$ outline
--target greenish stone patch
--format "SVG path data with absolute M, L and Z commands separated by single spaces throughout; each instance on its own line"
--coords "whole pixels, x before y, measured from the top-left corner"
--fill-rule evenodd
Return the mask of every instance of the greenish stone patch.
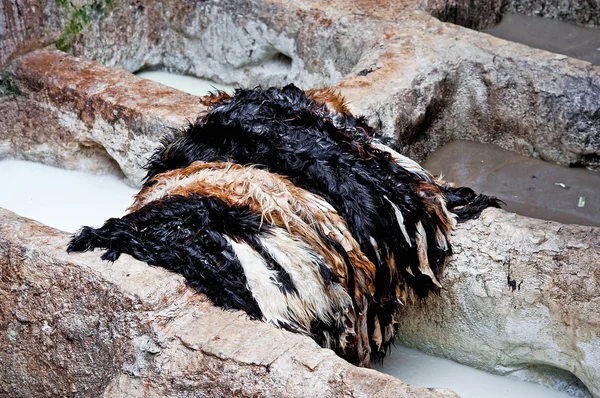
M 56 48 L 62 51 L 68 51 L 72 44 L 74 39 L 90 22 L 93 18 L 104 14 L 114 6 L 115 0 L 96 0 L 88 4 L 78 7 L 68 0 L 56 0 L 57 5 L 67 11 L 69 19 L 62 34 L 56 42 L 55 44 Z
M 7 71 L 2 71 L 4 72 L 0 72 L 0 97 L 13 97 L 20 96 L 23 94 L 16 83 L 15 83 L 13 75 Z

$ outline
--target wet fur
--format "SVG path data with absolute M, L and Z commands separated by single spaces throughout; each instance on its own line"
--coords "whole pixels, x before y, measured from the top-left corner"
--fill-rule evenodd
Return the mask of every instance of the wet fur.
M 397 167 L 398 175 L 391 179 L 380 163 L 364 157 L 361 153 L 362 143 L 351 146 L 339 126 L 330 116 L 326 106 L 312 101 L 300 90 L 293 86 L 287 86 L 282 89 L 238 90 L 234 97 L 214 106 L 209 113 L 184 132 L 166 139 L 164 148 L 158 151 L 149 163 L 148 178 L 169 170 L 185 167 L 195 161 L 232 161 L 236 163 L 265 165 L 269 171 L 286 175 L 293 184 L 319 195 L 332 205 L 348 224 L 351 232 L 368 258 L 377 266 L 376 291 L 368 315 L 371 335 L 376 315 L 382 328 L 383 344 L 372 343 L 372 352 L 383 354 L 394 333 L 393 314 L 398 305 L 413 297 L 425 297 L 429 291 L 438 289 L 433 280 L 419 271 L 419 259 L 415 242 L 416 226 L 426 212 L 415 187 L 418 182 L 411 173 Z M 429 260 L 433 267 L 441 268 L 448 253 L 436 250 L 434 242 L 429 243 Z M 434 236 L 431 220 L 422 220 L 430 236 Z M 403 215 L 403 225 L 400 224 L 391 202 Z M 346 125 L 353 123 L 355 119 L 348 119 Z
M 416 163 L 383 144 L 364 120 L 351 115 L 344 100 L 331 90 L 313 90 L 306 93 L 291 85 L 281 88 L 237 90 L 233 97 L 220 92 L 203 100 L 212 108 L 185 130 L 168 135 L 149 162 L 145 185 L 127 217 L 112 219 L 100 229 L 85 228 L 73 238 L 69 251 L 90 250 L 97 246 L 109 249 L 103 257 L 114 261 L 122 251 L 138 259 L 182 273 L 192 285 L 223 307 L 242 309 L 251 315 L 293 330 L 311 334 L 320 345 L 329 347 L 356 364 L 368 367 L 370 359 L 382 357 L 394 339 L 395 325 L 393 318 L 398 306 L 440 290 L 443 271 L 452 250 L 448 237 L 456 222 L 475 217 L 486 207 L 499 205 L 497 200 L 477 194 L 467 188 L 453 188 L 432 176 Z M 231 273 L 230 289 L 220 293 L 217 270 L 223 267 Z M 187 244 L 198 257 L 191 259 Z M 204 215 L 198 221 L 195 212 Z M 240 225 L 233 229 L 238 216 Z
M 264 320 L 293 331 L 308 334 L 323 345 L 342 353 L 350 331 L 344 325 L 345 313 L 353 310 L 352 301 L 335 274 L 328 272 L 323 259 L 308 246 L 291 235 L 284 229 L 263 223 L 260 216 L 244 206 L 231 207 L 219 199 L 191 194 L 186 196 L 174 195 L 156 200 L 121 218 L 110 218 L 100 229 L 85 227 L 73 237 L 68 247 L 68 252 L 87 251 L 99 247 L 107 249 L 101 259 L 115 262 L 123 252 L 141 261 L 182 274 L 193 288 L 208 295 L 214 303 L 225 308 L 243 310 L 254 318 Z
M 195 162 L 187 167 L 173 170 L 157 175 L 136 195 L 135 202 L 130 208 L 129 212 L 136 212 L 147 204 L 172 195 L 188 196 L 197 194 L 218 199 L 234 207 L 246 206 L 255 213 L 260 215 L 269 225 L 276 225 L 287 230 L 290 235 L 302 240 L 324 258 L 331 271 L 353 298 L 353 308 L 348 309 L 345 315 L 345 325 L 353 332 L 346 337 L 353 340 L 342 355 L 353 362 L 368 365 L 370 360 L 370 350 L 366 316 L 358 316 L 367 311 L 369 302 L 374 293 L 375 266 L 366 258 L 349 232 L 346 223 L 328 203 L 321 198 L 292 184 L 283 177 L 254 167 L 248 167 L 226 162 L 207 163 Z

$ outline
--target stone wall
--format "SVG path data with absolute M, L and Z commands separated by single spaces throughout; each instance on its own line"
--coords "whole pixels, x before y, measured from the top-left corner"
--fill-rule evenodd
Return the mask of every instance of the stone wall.
M 15 57 L 36 49 L 52 44 L 60 35 L 64 27 L 65 13 L 53 0 L 48 1 L 26 0 L 0 0 L 0 70 Z
M 503 15 L 507 13 L 515 13 L 561 20 L 583 26 L 594 27 L 600 27 L 600 3 L 596 0 L 491 0 L 487 1 L 469 0 L 420 0 L 420 8 L 444 22 L 449 22 L 473 29 L 480 30 L 491 28 L 501 20 Z
M 398 148 L 419 160 L 450 139 L 460 138 L 493 143 L 523 154 L 566 165 L 574 165 L 597 169 L 600 165 L 600 120 L 596 104 L 600 102 L 600 69 L 585 62 L 504 41 L 457 26 L 441 22 L 419 9 L 425 9 L 441 18 L 485 16 L 485 20 L 495 20 L 504 7 L 501 2 L 473 2 L 422 0 L 406 0 L 390 3 L 337 1 L 332 3 L 312 2 L 253 1 L 159 2 L 148 0 L 132 3 L 116 1 L 113 6 L 91 14 L 91 19 L 71 40 L 70 53 L 129 71 L 159 68 L 241 85 L 296 83 L 304 88 L 335 84 L 348 98 L 353 111 L 367 115 L 371 123 L 396 140 Z M 46 21 L 41 31 L 33 29 L 26 35 L 18 29 L 2 38 L 5 62 L 14 58 L 10 49 L 19 44 L 21 51 L 58 39 L 66 22 L 55 16 L 62 14 L 53 1 L 41 2 L 30 0 L 21 7 L 31 9 L 31 16 Z M 13 16 L 9 26 L 24 26 L 29 19 L 3 2 L 3 21 Z M 481 24 L 473 19 L 468 25 Z
M 453 237 L 454 254 L 444 279 L 445 292 L 415 305 L 403 307 L 398 315 L 399 329 L 398 340 L 403 344 L 495 373 L 511 375 L 575 393 L 581 393 L 581 383 L 574 377 L 564 377 L 569 373 L 575 375 L 595 397 L 600 395 L 600 228 L 568 225 L 522 217 L 494 209 L 486 212 L 479 220 L 465 224 Z

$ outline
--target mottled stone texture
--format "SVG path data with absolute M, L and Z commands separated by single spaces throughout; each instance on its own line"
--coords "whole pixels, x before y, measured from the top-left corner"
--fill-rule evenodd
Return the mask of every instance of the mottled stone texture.
M 220 310 L 184 286 L 182 277 L 158 268 L 152 268 L 125 255 L 112 265 L 100 261 L 97 253 L 67 255 L 64 249 L 70 236 L 0 208 L 0 395 L 14 397 L 70 396 L 75 397 L 224 397 L 239 396 L 340 397 L 456 397 L 451 391 L 415 388 L 392 377 L 372 370 L 357 368 L 340 359 L 332 351 L 320 349 L 311 339 L 275 328 L 259 321 L 252 321 L 240 312 Z
M 296 83 L 305 88 L 334 84 L 348 97 L 352 110 L 367 115 L 371 123 L 396 140 L 398 147 L 419 160 L 447 141 L 458 138 L 494 143 L 511 150 L 564 165 L 579 165 L 594 169 L 600 168 L 600 68 L 581 61 L 508 42 L 440 21 L 420 9 L 458 23 L 465 18 L 473 19 L 467 25 L 477 26 L 476 14 L 495 21 L 502 8 L 501 2 L 483 2 L 415 0 L 376 2 L 340 0 L 328 2 L 249 1 L 245 0 L 189 2 L 140 0 L 135 2 L 116 1 L 115 6 L 104 13 L 97 13 L 79 35 L 74 36 L 71 52 L 81 57 L 94 59 L 106 65 L 134 71 L 146 68 L 160 68 L 241 85 Z M 50 27 L 43 32 L 46 41 L 57 37 L 59 30 Z M 35 14 L 39 1 L 30 0 L 23 3 Z M 43 2 L 43 16 L 53 10 L 53 1 Z M 63 22 L 47 18 L 49 26 L 62 26 Z M 19 26 L 25 22 L 18 20 L 10 26 Z
M 473 0 L 420 0 L 421 8 L 440 20 L 444 22 L 449 22 L 472 29 L 481 30 L 493 26 L 499 22 L 506 10 L 510 0 L 489 0 L 485 1 Z
M 63 10 L 56 6 L 55 2 L 51 0 L 0 0 L 0 70 L 11 60 L 17 56 L 44 46 L 52 44 L 60 35 L 63 29 L 66 16 Z
M 130 70 L 159 67 L 242 85 L 294 82 L 305 88 L 334 83 L 349 100 L 352 110 L 367 115 L 372 124 L 381 126 L 384 133 L 394 137 L 400 149 L 419 159 L 447 141 L 457 138 L 496 143 L 504 148 L 565 165 L 576 164 L 594 168 L 600 167 L 600 115 L 596 104 L 600 103 L 600 69 L 584 62 L 507 42 L 457 26 L 443 23 L 418 9 L 423 8 L 448 14 L 449 7 L 441 8 L 433 2 L 398 1 L 388 8 L 389 3 L 337 1 L 332 2 L 226 1 L 148 3 L 143 10 L 124 7 L 114 9 L 108 17 L 91 26 L 74 45 L 74 54 Z M 461 7 L 460 16 L 497 14 L 503 6 L 498 2 L 474 2 Z M 125 32 L 118 28 L 132 19 L 139 21 Z
M 572 373 L 582 381 L 594 396 L 600 396 L 600 271 L 600 228 L 569 225 L 532 219 L 493 209 L 485 212 L 481 219 L 461 226 L 452 239 L 455 253 L 444 277 L 445 292 L 415 305 L 404 307 L 398 315 L 399 329 L 399 341 L 413 347 L 496 373 L 510 374 L 563 389 L 569 389 L 562 370 Z
M 38 245 L 25 246 L 20 242 L 12 241 L 4 233 L 0 237 L 0 380 L 0 395 L 7 397 L 79 396 L 98 396 L 104 391 L 106 384 L 120 373 L 132 328 L 140 328 L 132 313 L 137 301 L 116 292 L 112 284 L 103 282 L 86 268 L 64 261 L 60 261 L 48 255 Z M 42 240 L 48 242 L 55 237 L 54 231 L 32 223 L 29 227 L 37 232 Z M 10 223 L 11 219 L 2 215 L 2 225 Z

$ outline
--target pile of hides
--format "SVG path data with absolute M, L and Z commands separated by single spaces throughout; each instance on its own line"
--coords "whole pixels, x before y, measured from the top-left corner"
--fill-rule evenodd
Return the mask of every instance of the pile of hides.
M 499 205 L 498 199 L 476 194 L 468 188 L 453 188 L 421 168 L 417 163 L 386 146 L 364 119 L 352 116 L 341 97 L 326 89 L 303 91 L 292 85 L 281 88 L 238 89 L 233 97 L 221 92 L 202 98 L 211 109 L 187 129 L 167 135 L 148 163 L 146 181 L 126 216 L 110 219 L 99 229 L 84 227 L 70 240 L 69 253 L 104 248 L 103 260 L 116 261 L 123 252 L 152 266 L 159 266 L 183 275 L 191 287 L 209 297 L 217 306 L 245 311 L 250 317 L 308 336 L 356 365 L 365 366 L 386 354 L 396 331 L 393 317 L 398 307 L 440 291 L 442 274 L 451 252 L 450 234 L 456 223 L 477 216 L 486 207 Z

